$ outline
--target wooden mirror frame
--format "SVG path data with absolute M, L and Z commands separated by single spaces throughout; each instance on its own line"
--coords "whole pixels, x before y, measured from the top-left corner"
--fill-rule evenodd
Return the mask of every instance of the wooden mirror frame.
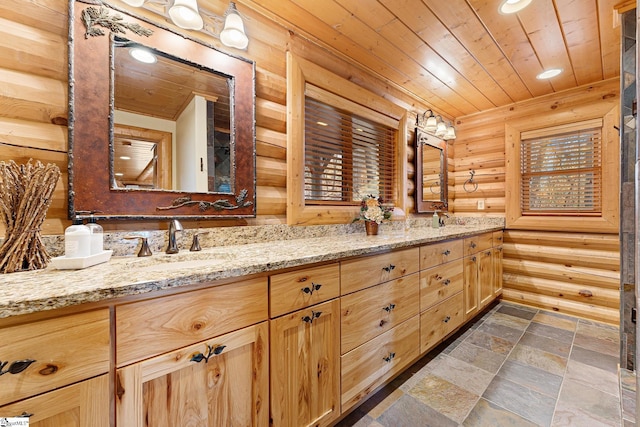
M 71 219 L 77 211 L 98 211 L 97 218 L 108 219 L 156 219 L 179 218 L 190 219 L 255 217 L 256 184 L 255 169 L 255 62 L 219 51 L 212 47 L 132 15 L 102 1 L 71 0 L 69 8 L 69 197 L 68 213 Z M 235 149 L 235 181 L 231 193 L 194 193 L 179 191 L 111 189 L 109 169 L 113 161 L 109 146 L 113 138 L 113 68 L 112 47 L 113 35 L 108 34 L 110 29 L 95 25 L 86 26 L 81 13 L 90 7 L 103 12 L 126 38 L 171 54 L 183 60 L 212 69 L 233 79 L 232 92 L 233 104 L 231 110 L 233 127 L 232 142 Z
M 414 135 L 415 145 L 415 190 L 414 194 L 415 198 L 415 210 L 419 213 L 424 213 L 437 211 L 444 212 L 448 211 L 448 165 L 447 161 L 448 157 L 446 141 L 438 138 L 426 132 L 421 127 L 416 127 Z M 420 143 L 421 135 L 425 136 L 427 144 L 442 151 L 441 173 L 441 200 L 423 200 L 423 148 L 425 144 Z

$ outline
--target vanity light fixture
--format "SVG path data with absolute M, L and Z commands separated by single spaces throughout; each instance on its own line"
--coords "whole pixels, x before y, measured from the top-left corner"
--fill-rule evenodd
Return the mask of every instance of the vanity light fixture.
M 134 47 L 129 50 L 129 54 L 135 59 L 140 62 L 147 64 L 152 64 L 157 62 L 157 58 L 152 52 L 145 48 L 138 47 Z
M 224 28 L 220 33 L 220 40 L 226 46 L 244 50 L 248 45 L 248 38 L 245 33 L 243 21 L 236 7 L 235 3 L 231 1 L 225 14 Z
M 431 109 L 424 112 L 426 113 L 417 115 L 416 126 L 422 128 L 427 133 L 441 139 L 448 140 L 456 139 L 455 129 L 450 121 L 448 125 L 443 121 L 442 116 L 435 116 Z
M 542 72 L 536 76 L 536 78 L 541 80 L 545 79 L 549 79 L 554 77 L 558 75 L 562 72 L 562 69 L 558 68 L 551 68 L 553 69 L 548 69 Z
M 530 4 L 532 0 L 503 0 L 499 7 L 499 12 L 502 14 L 511 14 L 519 12 Z
M 204 25 L 203 19 L 198 10 L 197 0 L 175 0 L 173 5 L 169 9 L 168 13 L 174 24 L 183 29 L 196 30 L 202 29 Z

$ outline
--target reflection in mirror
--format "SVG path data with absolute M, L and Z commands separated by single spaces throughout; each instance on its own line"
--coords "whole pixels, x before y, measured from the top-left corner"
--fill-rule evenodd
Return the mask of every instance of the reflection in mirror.
M 230 133 L 232 126 L 230 112 L 230 89 L 231 79 L 212 70 L 182 61 L 171 55 L 119 37 L 114 37 L 114 138 L 111 146 L 113 151 L 112 188 L 173 190 L 200 192 L 232 192 L 231 164 L 233 163 Z
M 415 166 L 416 174 L 415 178 L 416 186 L 415 195 L 417 212 L 447 211 L 448 206 L 447 195 L 447 145 L 445 141 L 430 134 L 416 126 L 415 135 L 416 145 Z

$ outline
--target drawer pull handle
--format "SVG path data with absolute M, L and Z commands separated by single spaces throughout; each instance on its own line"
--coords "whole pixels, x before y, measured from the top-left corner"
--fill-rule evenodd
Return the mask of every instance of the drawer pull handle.
M 23 411 L 23 413 L 15 417 L 18 418 L 29 418 L 33 416 L 34 415 L 33 413 L 29 413 L 25 411 Z
M 448 249 L 446 250 L 443 252 L 442 251 L 442 255 L 447 256 L 452 252 Z
M 387 272 L 390 272 L 395 269 L 395 265 L 391 264 L 389 266 L 381 268 Z
M 322 312 L 318 312 L 312 311 L 312 312 L 311 316 L 306 316 L 302 317 L 302 320 L 307 323 L 313 323 L 313 321 L 321 316 Z
M 444 323 L 448 323 L 451 319 L 451 317 L 450 316 L 446 316 L 443 320 Z
M 202 354 L 204 353 L 198 352 L 193 354 L 190 360 L 191 361 L 198 363 L 204 360 L 206 364 L 212 356 L 221 354 L 226 347 L 225 345 L 207 345 L 207 355 Z
M 443 277 L 438 274 L 436 274 L 435 273 L 434 278 L 436 281 L 440 281 Z
M 383 306 L 383 310 L 387 311 L 389 313 L 394 309 L 396 305 L 392 303 L 390 303 L 390 304 L 384 307 Z
M 390 352 L 388 356 L 383 358 L 384 361 L 386 362 L 390 362 L 395 358 L 395 354 L 394 352 Z
M 450 279 L 447 279 L 442 282 L 442 283 L 444 286 L 448 286 L 450 283 L 451 282 Z
M 486 254 L 488 256 L 492 255 L 491 254 L 491 251 L 487 251 Z
M 317 284 L 312 282 L 311 286 L 309 288 L 308 286 L 303 288 L 301 288 L 301 291 L 307 294 L 313 295 L 313 292 L 319 290 L 322 286 L 321 284 Z
M 477 246 L 475 242 L 471 242 L 470 245 L 470 247 L 473 249 L 477 247 L 475 246 Z
M 8 373 L 13 374 L 18 374 L 22 372 L 28 368 L 31 364 L 35 362 L 35 360 L 29 359 L 24 359 L 26 360 L 15 361 L 10 365 L 8 369 L 4 370 L 9 361 L 0 362 L 0 376 Z
M 476 262 L 477 259 L 476 256 L 473 256 L 471 259 L 472 262 Z

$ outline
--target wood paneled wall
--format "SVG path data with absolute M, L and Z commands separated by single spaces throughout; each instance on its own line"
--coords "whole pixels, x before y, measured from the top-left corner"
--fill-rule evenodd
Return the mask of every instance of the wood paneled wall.
M 602 234 L 595 228 L 592 233 L 545 232 L 521 230 L 507 230 L 505 234 L 504 253 L 504 299 L 560 312 L 615 324 L 619 324 L 619 234 Z M 570 120 L 581 121 L 596 109 L 602 110 L 603 103 L 615 109 L 619 102 L 619 79 L 611 79 L 600 83 L 529 101 L 456 119 L 458 139 L 453 143 L 455 187 L 453 209 L 456 216 L 505 216 L 505 166 L 508 161 L 519 162 L 519 159 L 505 159 L 505 124 L 526 120 L 535 121 L 542 128 Z M 467 183 L 472 169 L 477 186 Z M 484 202 L 484 210 L 478 209 L 478 201 Z
M 13 159 L 21 163 L 31 158 L 57 164 L 63 172 L 43 229 L 43 234 L 61 234 L 69 222 L 66 217 L 67 191 L 67 62 L 68 0 L 3 0 L 0 4 L 0 147 L 0 161 Z M 356 61 L 336 55 L 254 11 L 244 9 L 251 23 L 249 49 L 241 55 L 256 61 L 257 163 L 257 219 L 245 221 L 225 220 L 186 225 L 197 226 L 277 224 L 286 223 L 286 89 L 285 54 L 288 50 L 356 83 L 410 111 L 408 138 L 410 146 L 413 141 L 412 119 L 430 107 L 420 104 L 404 89 L 393 86 L 364 71 Z M 505 298 L 560 311 L 617 323 L 616 277 L 617 273 L 617 235 L 536 233 L 508 231 L 505 246 Z M 618 79 L 613 79 L 587 87 L 457 119 L 458 139 L 450 147 L 450 210 L 459 216 L 472 215 L 505 216 L 505 171 L 504 122 L 510 119 L 528 117 L 537 121 L 542 113 L 565 117 L 592 103 L 618 103 Z M 132 230 L 165 228 L 165 223 L 150 222 L 104 222 L 106 230 Z M 407 207 L 413 212 L 413 150 L 408 150 L 408 182 Z M 202 33 L 192 35 L 225 51 L 218 41 Z M 228 2 L 211 0 L 208 4 L 217 6 L 215 13 L 223 14 Z M 465 183 L 473 169 L 478 191 L 469 192 L 474 186 Z M 484 210 L 478 210 L 478 200 L 484 201 Z M 114 4 L 127 9 L 126 5 L 115 0 Z M 607 261 L 595 262 L 602 255 Z M 159 17 L 145 13 L 154 20 Z
M 0 7 L 0 76 L 0 161 L 12 159 L 22 164 L 30 158 L 56 163 L 64 173 L 54 193 L 54 199 L 43 227 L 43 234 L 61 234 L 70 223 L 67 219 L 67 128 L 68 58 L 67 45 L 68 23 L 68 0 L 34 0 L 26 3 L 20 0 L 3 0 Z M 280 224 L 286 223 L 286 51 L 289 50 L 395 103 L 411 112 L 410 116 L 415 122 L 415 113 L 424 111 L 430 107 L 420 104 L 405 91 L 391 86 L 370 74 L 364 73 L 356 61 L 332 55 L 325 49 L 284 28 L 260 14 L 244 8 L 243 13 L 251 23 L 249 48 L 245 53 L 226 48 L 217 40 L 202 32 L 189 35 L 221 49 L 256 61 L 256 112 L 257 218 L 249 220 L 227 220 L 205 221 L 184 226 L 209 226 Z M 107 231 L 166 228 L 165 222 L 106 222 L 101 222 Z M 172 25 L 151 11 L 131 8 L 118 0 L 111 0 L 114 5 L 131 10 L 165 26 Z M 413 208 L 413 153 L 410 149 L 408 177 L 409 182 L 408 207 Z M 222 15 L 229 3 L 225 1 L 210 1 L 213 12 Z M 413 124 L 408 129 L 409 143 L 413 142 Z M 0 224 L 0 234 L 4 234 L 3 224 Z

